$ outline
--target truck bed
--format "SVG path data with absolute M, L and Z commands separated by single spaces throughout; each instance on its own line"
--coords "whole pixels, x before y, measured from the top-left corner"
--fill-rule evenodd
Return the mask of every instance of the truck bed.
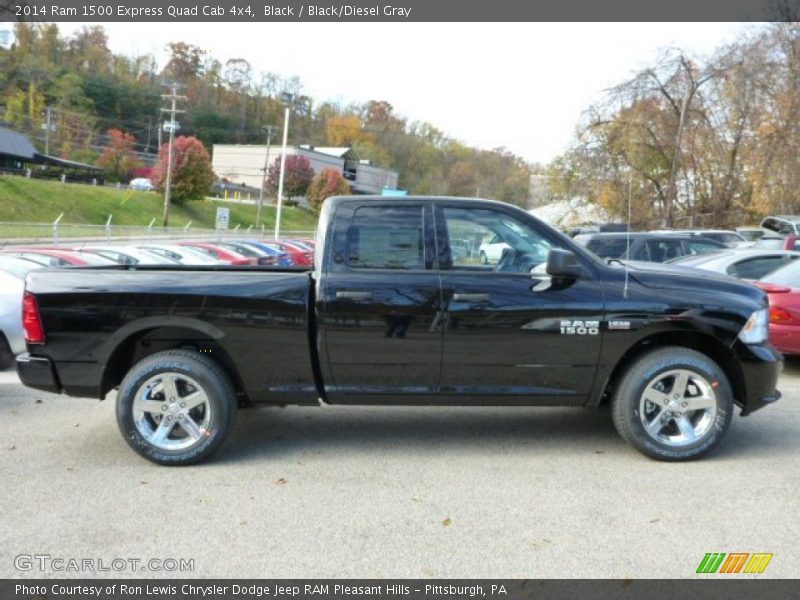
M 50 269 L 30 273 L 26 289 L 36 296 L 47 336 L 46 355 L 58 375 L 46 389 L 84 396 L 102 397 L 121 380 L 122 375 L 138 356 L 181 339 L 183 345 L 212 354 L 219 362 L 237 365 L 239 376 L 237 386 L 241 396 L 252 402 L 313 403 L 318 399 L 309 345 L 312 278 L 307 269 L 273 267 L 185 266 L 149 266 Z

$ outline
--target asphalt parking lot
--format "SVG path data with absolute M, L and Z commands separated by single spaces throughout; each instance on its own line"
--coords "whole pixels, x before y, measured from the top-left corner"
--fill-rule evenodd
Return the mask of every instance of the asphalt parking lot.
M 82 573 L 16 569 L 15 556 L 45 554 L 66 559 L 163 559 L 194 559 L 194 572 L 178 573 L 123 570 L 119 575 L 142 577 L 632 577 L 691 577 L 706 552 L 771 552 L 775 555 L 762 577 L 798 577 L 800 568 L 800 361 L 791 361 L 781 378 L 782 401 L 746 418 L 735 417 L 727 439 L 712 457 L 693 463 L 664 464 L 640 456 L 616 435 L 607 410 L 509 408 L 323 408 L 253 409 L 242 411 L 234 434 L 209 463 L 188 468 L 165 468 L 150 464 L 130 450 L 117 432 L 113 403 L 54 396 L 22 388 L 13 372 L 0 372 L 0 577 L 105 576 L 116 572 Z

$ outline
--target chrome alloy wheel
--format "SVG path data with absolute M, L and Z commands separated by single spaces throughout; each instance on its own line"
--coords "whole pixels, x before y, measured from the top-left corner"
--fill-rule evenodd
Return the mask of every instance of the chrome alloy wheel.
M 661 373 L 647 383 L 639 402 L 639 415 L 642 425 L 649 436 L 660 443 L 675 447 L 687 446 L 696 442 L 707 434 L 713 426 L 717 411 L 717 400 L 713 384 L 700 374 L 684 369 L 676 369 Z
M 135 426 L 145 440 L 162 450 L 182 450 L 190 447 L 210 434 L 211 407 L 207 394 L 195 380 L 185 374 L 173 372 L 163 372 L 149 379 L 136 391 L 133 406 L 133 418 Z

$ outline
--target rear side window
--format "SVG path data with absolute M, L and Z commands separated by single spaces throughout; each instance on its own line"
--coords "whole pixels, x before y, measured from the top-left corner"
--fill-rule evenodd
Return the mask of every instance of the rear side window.
M 622 258 L 626 253 L 629 242 L 628 238 L 596 238 L 590 240 L 586 247 L 595 254 L 602 258 Z
M 656 262 L 664 262 L 671 259 L 679 257 L 684 255 L 683 249 L 680 241 L 667 240 L 657 241 L 653 240 L 646 243 L 647 250 L 651 261 Z
M 717 252 L 722 249 L 716 245 L 702 242 L 690 241 L 688 244 L 689 254 L 704 254 L 712 252 Z
M 767 256 L 740 261 L 727 269 L 728 274 L 733 275 L 739 278 L 755 280 L 763 277 L 773 271 L 784 265 L 789 261 L 785 256 Z
M 380 269 L 421 270 L 425 268 L 424 219 L 422 206 L 392 207 L 361 207 L 356 210 L 348 233 L 347 257 L 349 267 L 357 269 Z

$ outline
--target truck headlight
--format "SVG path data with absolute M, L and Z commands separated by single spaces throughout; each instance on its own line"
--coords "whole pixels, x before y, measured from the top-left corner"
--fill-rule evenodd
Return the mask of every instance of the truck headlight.
M 769 334 L 768 323 L 769 319 L 768 312 L 766 308 L 754 312 L 750 317 L 739 334 L 739 338 L 746 344 L 760 344 L 767 341 Z

